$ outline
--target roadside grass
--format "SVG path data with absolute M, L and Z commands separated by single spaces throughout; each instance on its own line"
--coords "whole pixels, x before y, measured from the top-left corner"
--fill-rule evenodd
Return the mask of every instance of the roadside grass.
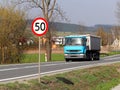
M 118 64 L 114 64 L 105 66 L 92 67 L 92 68 L 76 70 L 69 72 L 68 72 L 61 74 L 54 75 L 50 76 L 46 76 L 41 78 L 41 83 L 39 84 L 37 79 L 30 80 L 23 83 L 19 83 L 19 82 L 4 84 L 0 85 L 0 90 L 109 90 L 119 84 L 120 84 L 120 63 L 116 63 Z
M 99 56 L 103 57 L 115 55 L 120 54 L 120 51 L 113 51 L 111 52 L 107 53 L 103 53 Z
M 22 63 L 34 63 L 38 62 L 38 54 L 23 54 L 23 56 L 21 62 Z M 52 54 L 52 61 L 64 61 L 64 54 L 54 54 L 56 53 Z M 117 54 L 120 54 L 120 50 L 119 52 L 112 52 L 105 54 L 101 54 L 101 57 L 109 56 Z M 41 62 L 45 62 L 45 55 L 43 54 L 41 54 Z
M 108 54 L 111 55 L 120 54 L 120 51 L 113 51 Z
M 21 62 L 22 63 L 33 63 L 38 62 L 38 54 L 23 54 L 23 56 Z M 52 61 L 63 61 L 64 59 L 64 55 L 62 54 L 52 54 Z M 40 58 L 41 56 L 41 62 L 45 62 L 45 54 L 41 54 Z

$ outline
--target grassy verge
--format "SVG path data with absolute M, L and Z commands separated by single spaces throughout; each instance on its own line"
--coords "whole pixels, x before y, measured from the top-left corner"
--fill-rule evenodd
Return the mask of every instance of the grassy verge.
M 25 82 L 27 83 L 17 83 L 19 82 L 4 84 L 0 85 L 0 90 L 109 90 L 113 87 L 119 84 L 120 84 L 120 63 L 116 64 L 115 64 L 104 66 L 95 67 L 81 70 L 77 70 L 70 72 L 65 73 L 63 74 L 59 74 L 51 76 L 46 76 L 41 78 L 41 83 L 39 84 L 37 79 L 32 80 L 28 81 Z
M 110 56 L 120 54 L 120 51 L 114 52 L 116 51 L 111 51 L 113 52 L 106 53 L 102 53 L 101 56 L 102 57 Z
M 110 52 L 109 55 L 111 55 L 120 54 L 120 51 L 112 51 L 114 52 Z
M 21 62 L 22 63 L 33 63 L 38 62 L 38 54 L 24 54 L 22 59 Z M 64 55 L 62 54 L 52 54 L 52 61 L 63 61 L 64 59 Z M 43 54 L 41 54 L 41 62 L 45 62 L 45 55 Z
M 21 62 L 22 63 L 33 63 L 38 62 L 38 54 L 24 54 L 22 59 Z M 52 61 L 63 61 L 64 59 L 64 54 L 52 54 Z M 120 54 L 120 52 L 109 52 L 111 53 L 103 54 L 102 53 L 101 57 L 109 56 L 117 54 Z M 41 62 L 45 62 L 45 55 L 43 54 L 41 54 Z

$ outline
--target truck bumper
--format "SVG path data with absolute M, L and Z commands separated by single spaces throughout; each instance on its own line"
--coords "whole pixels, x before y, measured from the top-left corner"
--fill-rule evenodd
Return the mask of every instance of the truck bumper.
M 80 59 L 81 57 L 81 59 L 85 58 L 85 54 L 64 54 L 65 58 L 68 59 Z

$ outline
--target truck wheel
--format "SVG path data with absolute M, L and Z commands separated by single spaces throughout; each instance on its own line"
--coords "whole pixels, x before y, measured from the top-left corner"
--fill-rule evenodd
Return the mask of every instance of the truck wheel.
M 100 60 L 100 55 L 98 51 L 96 54 L 96 60 Z
M 99 52 L 96 52 L 92 54 L 92 59 L 95 60 L 99 60 L 100 59 L 99 56 Z
M 97 60 L 100 60 L 100 53 L 97 53 Z
M 99 60 L 100 60 L 100 58 L 96 59 Z
M 93 61 L 94 59 L 94 53 L 90 53 L 90 61 Z
M 68 61 L 69 63 L 69 59 L 65 59 L 67 63 Z

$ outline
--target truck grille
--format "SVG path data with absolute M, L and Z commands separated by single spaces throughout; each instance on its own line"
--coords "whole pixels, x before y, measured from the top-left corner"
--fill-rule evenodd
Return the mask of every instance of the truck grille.
M 80 52 L 80 50 L 66 50 L 69 52 Z

